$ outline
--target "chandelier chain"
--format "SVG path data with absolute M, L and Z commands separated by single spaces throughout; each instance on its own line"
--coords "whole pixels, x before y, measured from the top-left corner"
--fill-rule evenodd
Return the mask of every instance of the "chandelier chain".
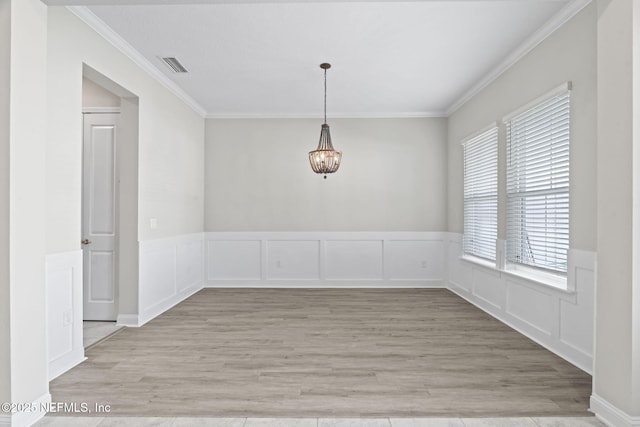
M 326 77 L 327 73 L 327 69 L 325 67 L 324 72 L 324 122 L 326 125 L 327 121 L 326 115 L 327 97 L 327 81 Z

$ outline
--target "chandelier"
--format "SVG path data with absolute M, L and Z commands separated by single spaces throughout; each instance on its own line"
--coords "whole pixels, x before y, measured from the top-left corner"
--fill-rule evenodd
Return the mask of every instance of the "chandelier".
M 327 70 L 332 66 L 328 63 L 323 63 L 319 65 L 324 71 L 324 122 L 321 127 L 321 131 L 319 143 L 316 150 L 309 152 L 309 158 L 311 166 L 314 172 L 318 174 L 324 174 L 324 179 L 326 179 L 326 174 L 333 173 L 337 171 L 340 165 L 342 154 L 341 152 L 334 150 L 331 139 L 329 126 L 326 119 L 326 94 L 327 92 L 326 77 Z

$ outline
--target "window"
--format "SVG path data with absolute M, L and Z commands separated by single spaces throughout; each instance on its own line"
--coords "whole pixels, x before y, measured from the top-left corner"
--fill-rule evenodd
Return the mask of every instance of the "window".
M 507 174 L 506 178 L 507 190 L 507 262 L 534 267 L 562 273 L 567 272 L 567 253 L 569 245 L 569 162 L 570 120 L 570 91 L 565 87 L 561 92 L 525 111 L 505 120 L 507 137 Z
M 464 224 L 463 249 L 465 254 L 471 255 L 491 260 L 496 260 L 497 218 L 498 199 L 497 194 L 498 187 L 497 166 L 497 157 L 498 133 L 497 126 L 469 140 L 464 143 Z

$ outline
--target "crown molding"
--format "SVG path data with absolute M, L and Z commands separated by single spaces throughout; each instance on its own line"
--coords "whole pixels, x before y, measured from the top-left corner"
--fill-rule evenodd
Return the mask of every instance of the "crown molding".
M 205 109 L 197 102 L 164 74 L 132 46 L 85 6 L 67 6 L 67 9 L 101 36 L 167 89 L 181 100 L 202 117 L 205 117 L 206 113 Z
M 205 119 L 318 119 L 323 120 L 322 113 L 229 113 L 210 113 L 205 115 Z M 355 118 L 447 118 L 446 112 L 391 112 L 387 113 L 383 112 L 362 113 L 357 112 L 353 113 L 335 113 L 326 115 L 328 119 Z
M 452 104 L 446 111 L 446 115 L 450 116 L 467 102 L 490 84 L 532 50 L 559 28 L 567 22 L 589 4 L 593 0 L 573 0 L 564 7 L 558 12 L 523 43 L 492 70 L 485 77 L 480 80 Z

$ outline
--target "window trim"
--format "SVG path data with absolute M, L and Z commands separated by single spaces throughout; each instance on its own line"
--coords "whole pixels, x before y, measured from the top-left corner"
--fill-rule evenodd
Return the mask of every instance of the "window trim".
M 523 105 L 515 110 L 504 116 L 501 121 L 505 125 L 509 120 L 547 100 L 552 97 L 556 96 L 564 92 L 572 90 L 572 81 L 567 81 L 545 93 L 539 96 L 533 100 Z

